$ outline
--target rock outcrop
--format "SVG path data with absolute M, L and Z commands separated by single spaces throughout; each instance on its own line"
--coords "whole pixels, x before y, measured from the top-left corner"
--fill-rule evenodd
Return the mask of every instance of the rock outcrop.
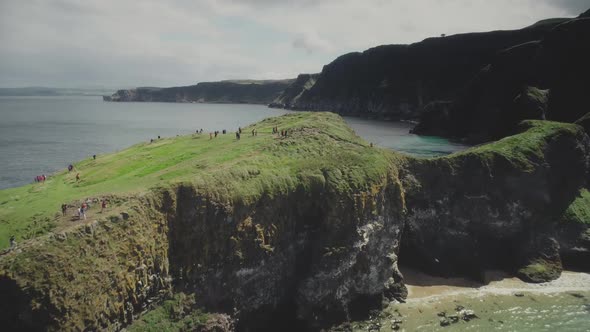
M 295 80 L 266 80 L 262 81 L 248 80 L 236 81 L 202 82 L 192 86 L 161 88 L 144 87 L 126 90 L 119 90 L 111 96 L 104 96 L 103 101 L 126 102 L 132 101 L 139 102 L 187 102 L 210 103 L 237 103 L 260 104 L 269 104 Z
M 296 113 L 264 121 L 255 125 L 260 132 L 269 134 L 247 152 L 249 157 L 232 162 L 219 162 L 212 174 L 199 174 L 200 180 L 164 185 L 130 197 L 121 207 L 127 219 L 109 217 L 24 242 L 17 249 L 0 258 L 0 320 L 6 328 L 62 330 L 119 330 L 151 306 L 172 293 L 194 294 L 196 304 L 208 311 L 228 315 L 238 330 L 317 330 L 351 319 L 362 318 L 390 301 L 405 299 L 406 291 L 397 263 L 409 264 L 434 274 L 480 277 L 485 268 L 497 268 L 512 272 L 531 282 L 555 279 L 564 265 L 588 270 L 590 210 L 590 139 L 581 126 L 544 121 L 523 122 L 518 135 L 443 158 L 417 159 L 372 147 L 354 135 L 337 115 L 322 113 Z M 269 131 L 276 126 L 289 128 L 288 138 L 274 138 Z M 210 142 L 194 140 L 190 147 Z M 242 149 L 238 141 L 231 149 Z

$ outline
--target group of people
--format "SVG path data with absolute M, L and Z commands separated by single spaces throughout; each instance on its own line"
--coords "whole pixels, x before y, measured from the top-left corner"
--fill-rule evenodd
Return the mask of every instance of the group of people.
M 89 208 L 90 208 L 91 204 L 91 203 L 98 202 L 97 198 L 94 201 L 89 198 L 87 198 L 77 209 L 76 213 L 77 211 L 78 220 L 86 220 L 86 213 Z M 64 203 L 65 204 L 61 204 L 62 216 L 66 216 L 68 208 L 68 205 Z M 107 206 L 107 200 L 102 198 L 101 203 L 101 214 Z
M 34 178 L 35 182 L 45 182 L 45 181 L 47 177 L 43 174 L 44 175 L 38 175 Z
M 283 137 L 287 137 L 287 135 L 288 131 L 286 130 L 281 130 L 280 132 L 280 136 Z M 272 129 L 272 133 L 275 134 L 279 134 L 279 130 L 278 127 L 273 127 Z

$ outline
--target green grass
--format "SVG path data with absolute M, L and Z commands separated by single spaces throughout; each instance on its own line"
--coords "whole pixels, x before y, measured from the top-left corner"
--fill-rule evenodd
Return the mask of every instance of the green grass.
M 254 201 L 263 195 L 271 196 L 293 190 L 300 186 L 307 188 L 325 184 L 327 180 L 338 191 L 367 189 L 369 179 L 383 178 L 391 166 L 394 154 L 383 149 L 371 148 L 351 130 L 339 116 L 331 113 L 297 113 L 264 120 L 243 130 L 242 139 L 237 141 L 233 132 L 210 140 L 208 134 L 184 136 L 158 140 L 153 143 L 140 143 L 118 153 L 98 156 L 96 160 L 86 159 L 75 164 L 76 169 L 70 173 L 65 170 L 52 175 L 45 183 L 38 183 L 0 191 L 0 248 L 7 248 L 9 235 L 16 235 L 17 241 L 46 233 L 63 222 L 59 216 L 61 204 L 90 197 L 97 198 L 107 195 L 133 196 L 158 188 L 167 188 L 180 183 L 189 183 L 200 192 L 220 202 L 245 203 Z M 274 126 L 290 130 L 289 137 L 281 138 L 271 133 Z M 258 136 L 251 137 L 251 128 L 258 129 Z M 75 174 L 80 173 L 81 181 L 76 183 Z M 96 210 L 94 206 L 89 212 L 91 219 Z
M 209 315 L 196 308 L 194 298 L 194 294 L 189 296 L 182 293 L 176 293 L 173 298 L 165 301 L 154 309 L 143 315 L 131 325 L 126 328 L 129 332 L 166 332 L 189 331 L 194 331 L 197 327 L 206 323 L 209 317 Z
M 582 130 L 578 125 L 555 122 L 535 120 L 528 120 L 521 123 L 523 131 L 518 134 L 504 138 L 495 142 L 479 146 L 447 156 L 438 158 L 449 160 L 470 156 L 479 158 L 484 161 L 492 162 L 496 158 L 500 157 L 506 160 L 517 169 L 527 172 L 533 171 L 539 162 L 544 162 L 544 157 L 545 149 L 549 140 L 555 139 L 560 135 L 570 135 L 574 136 L 582 134 Z
M 566 222 L 570 222 L 586 224 L 590 224 L 590 192 L 586 189 L 581 189 L 579 195 L 570 205 L 566 211 L 564 215 L 564 219 Z

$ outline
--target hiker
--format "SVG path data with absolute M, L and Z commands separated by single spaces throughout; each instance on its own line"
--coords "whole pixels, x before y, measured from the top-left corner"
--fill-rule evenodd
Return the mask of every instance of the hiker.
M 106 207 L 107 204 L 105 199 L 103 199 L 101 203 L 101 213 L 103 212 Z
M 226 129 L 223 129 L 222 131 L 222 135 L 223 133 L 225 136 L 226 132 Z
M 85 221 L 86 219 L 86 212 L 88 208 L 87 204 L 85 203 L 83 203 L 80 209 L 81 213 L 81 217 L 82 216 Z
M 252 131 L 252 136 L 255 136 L 255 129 L 252 129 L 251 133 Z
M 70 173 L 73 169 L 75 167 L 71 164 L 69 164 L 68 166 L 68 170 Z
M 15 248 L 17 244 L 15 240 L 15 236 L 13 235 L 11 235 L 9 239 L 10 247 L 10 249 L 14 249 Z
M 67 206 L 66 204 L 62 204 L 61 207 L 62 212 L 62 216 L 65 216 L 67 211 Z
M 76 175 L 76 182 L 80 181 L 80 175 L 78 172 Z
M 238 130 L 236 133 L 236 139 L 239 140 L 240 140 L 240 134 Z
M 158 139 L 161 139 L 160 135 L 158 135 Z
M 96 160 L 96 154 L 94 154 L 93 157 L 94 160 Z
M 242 131 L 241 126 L 240 128 L 239 126 L 238 131 L 241 135 Z

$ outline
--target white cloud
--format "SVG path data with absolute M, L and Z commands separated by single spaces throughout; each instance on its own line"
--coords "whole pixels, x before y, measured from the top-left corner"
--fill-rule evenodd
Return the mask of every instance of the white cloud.
M 474 31 L 521 28 L 543 18 L 576 15 L 583 2 L 575 0 L 543 1 L 424 0 L 420 1 L 390 0 L 326 0 L 322 1 L 220 0 L 179 0 L 168 2 L 153 0 L 136 1 L 96 0 L 23 0 L 0 2 L 0 86 L 46 85 L 51 86 L 93 86 L 124 87 L 141 85 L 162 86 L 189 84 L 199 81 L 239 78 L 271 78 L 294 77 L 301 72 L 316 72 L 338 55 L 352 51 L 359 51 L 381 44 L 416 42 L 429 36 Z

